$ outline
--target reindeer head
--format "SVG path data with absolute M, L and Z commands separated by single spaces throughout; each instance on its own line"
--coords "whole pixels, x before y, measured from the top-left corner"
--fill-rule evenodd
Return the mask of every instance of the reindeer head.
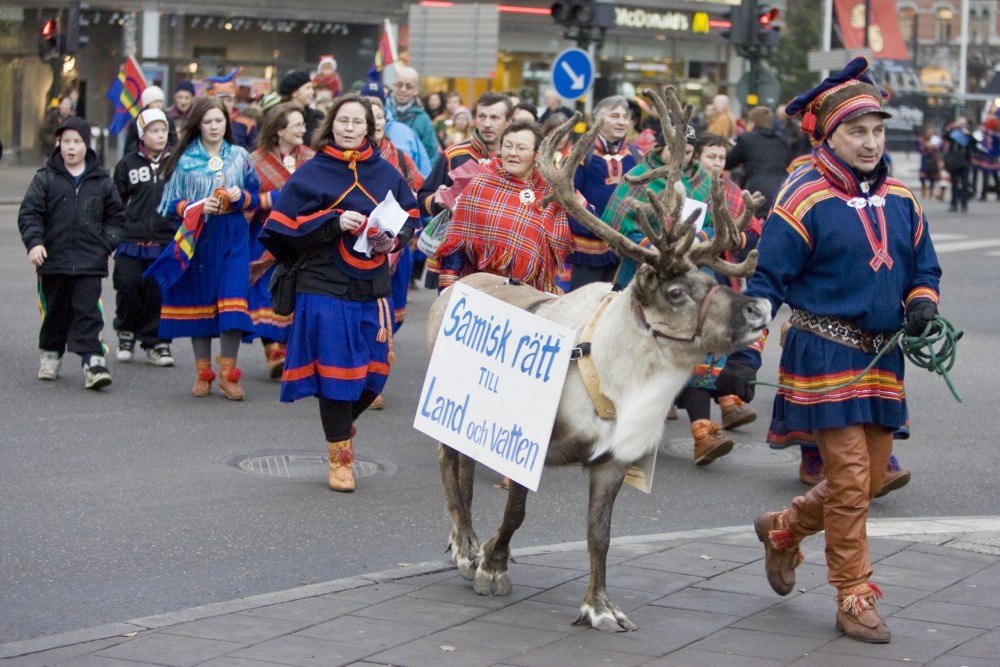
M 637 178 L 625 175 L 632 185 L 641 185 L 665 178 L 668 185 L 657 196 L 647 187 L 645 203 L 630 197 L 624 202 L 634 210 L 638 226 L 651 243 L 650 248 L 639 245 L 588 211 L 575 195 L 573 180 L 575 171 L 601 128 L 596 124 L 578 141 L 560 169 L 553 157 L 555 148 L 580 118 L 579 112 L 542 143 L 538 164 L 552 188 L 551 198 L 563 206 L 573 217 L 620 254 L 632 258 L 640 265 L 630 288 L 638 317 L 655 335 L 665 340 L 691 342 L 702 351 L 721 354 L 747 344 L 759 336 L 771 315 L 766 300 L 750 299 L 721 286 L 709 275 L 698 269 L 705 268 L 728 277 L 748 277 L 756 268 L 757 250 L 751 251 L 743 262 L 726 261 L 722 254 L 739 248 L 740 236 L 765 198 L 743 191 L 744 213 L 735 221 L 726 205 L 722 181 L 712 177 L 712 205 L 714 237 L 707 241 L 697 240 L 694 213 L 685 220 L 680 219 L 686 193 L 682 182 L 687 128 L 691 113 L 690 105 L 682 109 L 673 87 L 667 87 L 663 98 L 648 88 L 640 92 L 656 107 L 665 140 L 670 149 L 669 163 L 649 171 Z

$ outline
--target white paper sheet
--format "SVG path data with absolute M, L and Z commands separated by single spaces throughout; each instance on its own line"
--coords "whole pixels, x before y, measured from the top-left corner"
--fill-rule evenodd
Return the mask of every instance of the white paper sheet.
M 390 232 L 393 236 L 397 235 L 409 217 L 406 211 L 400 207 L 391 190 L 390 190 L 383 201 L 379 203 L 369 216 L 366 228 L 357 237 L 354 247 L 355 251 L 364 253 L 370 257 L 371 249 L 367 234 L 367 229 L 372 228 L 382 229 Z

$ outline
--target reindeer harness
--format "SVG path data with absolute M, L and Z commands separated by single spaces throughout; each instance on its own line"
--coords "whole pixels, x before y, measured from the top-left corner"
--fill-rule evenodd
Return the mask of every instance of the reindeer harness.
M 614 403 L 600 391 L 600 379 L 591 356 L 592 345 L 591 341 L 598 322 L 606 307 L 619 293 L 614 291 L 607 294 L 587 323 L 582 331 L 579 343 L 572 351 L 571 359 L 577 361 L 577 367 L 586 390 L 594 406 L 596 413 L 602 420 L 615 420 L 617 415 Z M 715 285 L 708 290 L 700 303 L 695 332 L 691 336 L 686 338 L 671 336 L 655 329 L 648 322 L 637 299 L 632 298 L 632 310 L 640 324 L 654 337 L 685 342 L 689 342 L 702 335 L 703 327 L 711 300 L 721 285 Z

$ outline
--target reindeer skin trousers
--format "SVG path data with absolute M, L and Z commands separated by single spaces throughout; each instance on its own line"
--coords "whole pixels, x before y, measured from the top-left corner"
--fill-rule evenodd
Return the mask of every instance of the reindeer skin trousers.
M 891 432 L 880 426 L 869 424 L 857 424 L 842 428 L 816 430 L 817 441 L 824 463 L 825 479 L 803 496 L 796 497 L 785 513 L 788 528 L 798 540 L 825 529 L 828 582 L 839 591 L 867 582 L 872 574 L 866 528 L 869 503 L 883 483 L 893 441 Z

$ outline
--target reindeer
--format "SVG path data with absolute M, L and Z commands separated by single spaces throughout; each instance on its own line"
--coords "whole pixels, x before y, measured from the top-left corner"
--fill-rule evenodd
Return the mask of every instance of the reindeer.
M 588 211 L 574 195 L 573 176 L 600 127 L 593 127 L 575 146 L 560 170 L 553 159 L 554 148 L 579 119 L 579 113 L 542 144 L 539 165 L 553 189 L 551 198 L 621 254 L 635 259 L 640 265 L 632 283 L 619 293 L 612 292 L 608 284 L 592 284 L 557 298 L 486 272 L 465 277 L 463 283 L 577 331 L 577 344 L 589 342 L 589 360 L 599 386 L 597 402 L 592 399 L 582 375 L 572 362 L 560 398 L 545 465 L 580 464 L 589 471 L 588 546 L 591 567 L 589 588 L 575 623 L 606 631 L 636 630 L 637 626 L 609 599 L 606 588 L 606 564 L 613 507 L 629 466 L 660 445 L 667 410 L 695 367 L 708 353 L 725 354 L 757 340 L 771 318 L 767 300 L 747 298 L 722 285 L 697 267 L 705 267 L 729 277 L 748 277 L 756 267 L 756 250 L 739 264 L 722 260 L 722 252 L 737 248 L 740 234 L 764 199 L 758 194 L 742 193 L 747 211 L 735 222 L 725 206 L 721 183 L 713 182 L 714 237 L 708 242 L 697 241 L 693 220 L 678 221 L 685 194 L 681 179 L 686 127 L 692 109 L 682 109 L 673 88 L 666 89 L 666 101 L 649 89 L 642 92 L 657 108 L 665 136 L 671 147 L 671 163 L 644 176 L 642 184 L 666 176 L 669 185 L 657 198 L 650 193 L 649 205 L 628 199 L 652 247 L 639 246 Z M 453 523 L 448 543 L 454 564 L 480 595 L 509 595 L 512 587 L 508 571 L 511 538 L 525 517 L 527 489 L 512 481 L 501 527 L 481 546 L 472 525 L 472 502 L 475 461 L 441 443 L 438 455 L 447 508 Z M 438 297 L 431 309 L 427 332 L 428 348 L 432 348 L 451 294 L 449 288 Z M 670 118 L 682 119 L 679 132 L 670 123 Z

